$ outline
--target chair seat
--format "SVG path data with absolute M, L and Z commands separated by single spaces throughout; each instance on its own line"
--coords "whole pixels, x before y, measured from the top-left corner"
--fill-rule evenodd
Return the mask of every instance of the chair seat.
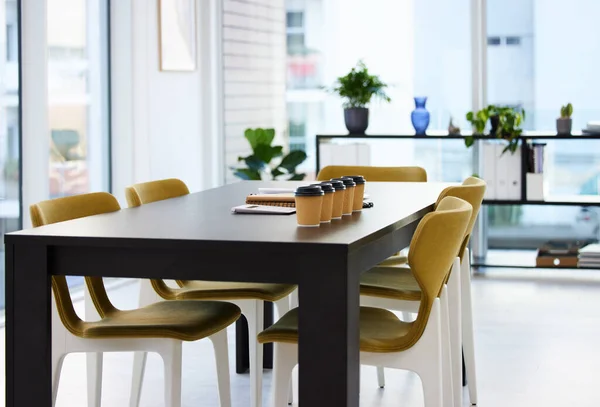
M 408 266 L 400 267 L 384 267 L 378 266 L 369 270 L 361 275 L 360 286 L 360 294 L 363 295 L 387 298 L 400 300 L 417 301 L 421 301 L 421 290 L 411 270 Z
M 413 324 L 404 322 L 397 318 L 395 314 L 387 310 L 370 307 L 360 307 L 360 351 L 381 353 L 396 352 L 408 347 L 406 343 L 412 338 L 407 334 L 410 330 Z M 298 307 L 287 313 L 273 325 L 262 332 L 257 336 L 260 343 L 280 342 L 289 343 L 298 343 Z M 323 332 L 322 346 L 337 346 L 337 343 L 328 343 L 328 337 L 327 332 Z
M 101 320 L 96 322 L 81 322 L 81 330 L 77 335 L 86 338 L 168 338 L 189 341 L 193 341 L 207 337 L 225 328 L 237 320 L 241 314 L 240 308 L 231 303 L 214 301 L 165 301 L 155 303 L 139 309 L 123 311 L 119 310 L 111 313 Z
M 252 283 L 230 282 L 199 281 L 186 281 L 182 288 L 170 290 L 171 299 L 201 299 L 205 300 L 216 299 L 220 300 L 247 299 L 255 299 L 273 302 L 283 298 L 292 293 L 296 287 L 295 285 L 285 284 Z

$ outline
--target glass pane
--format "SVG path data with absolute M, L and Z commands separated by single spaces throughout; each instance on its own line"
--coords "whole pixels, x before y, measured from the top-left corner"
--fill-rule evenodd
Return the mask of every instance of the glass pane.
M 303 26 L 303 13 L 301 12 L 287 12 L 286 17 L 286 23 L 288 28 L 302 28 Z
M 108 189 L 108 148 L 107 59 L 107 46 L 105 12 L 106 2 L 102 0 L 48 0 L 48 68 L 50 143 L 51 144 L 49 173 L 50 181 L 49 197 L 52 198 Z
M 574 105 L 573 130 L 580 131 L 591 121 L 600 120 L 600 80 L 594 67 L 596 56 L 600 51 L 600 43 L 589 27 L 596 27 L 594 16 L 600 11 L 600 2 L 575 0 L 571 7 L 558 9 L 550 2 L 527 0 L 487 0 L 488 56 L 488 99 L 491 104 L 523 106 L 527 113 L 526 129 L 556 134 L 556 120 L 560 115 L 560 107 L 570 102 Z M 519 247 L 536 248 L 543 242 L 553 239 L 569 239 L 598 238 L 599 218 L 596 208 L 536 206 L 517 207 L 489 207 L 489 247 L 515 248 Z M 583 195 L 598 195 L 598 183 L 600 179 L 600 140 L 543 140 L 546 144 L 544 176 L 547 194 L 553 199 Z M 499 44 L 490 42 L 490 38 L 500 38 Z
M 20 229 L 20 194 L 19 190 L 20 168 L 19 75 L 18 63 L 19 49 L 19 25 L 17 5 L 16 1 L 5 0 L 0 2 L 0 22 L 5 28 L 0 31 L 0 168 L 1 172 L 0 183 L 0 239 L 6 233 Z M 4 309 L 5 301 L 4 278 L 5 256 L 4 243 L 0 247 L 0 309 Z
M 287 94 L 290 134 L 293 130 L 295 145 L 305 145 L 308 158 L 301 168 L 303 172 L 315 172 L 315 134 L 347 134 L 341 98 L 320 88 L 332 86 L 336 78 L 347 73 L 362 58 L 371 72 L 377 74 L 389 85 L 388 92 L 392 100 L 390 104 L 375 101 L 371 103 L 368 134 L 415 134 L 410 115 L 415 108 L 414 96 L 428 96 L 426 107 L 430 113 L 429 131 L 446 131 L 451 117 L 456 125 L 466 129 L 465 113 L 471 109 L 471 80 L 470 0 L 433 0 L 423 1 L 401 0 L 385 0 L 374 2 L 353 1 L 351 6 L 344 0 L 317 1 L 303 0 L 286 0 L 287 12 L 303 12 L 304 51 L 300 54 L 288 48 L 288 69 Z M 304 129 L 304 143 L 298 142 L 300 129 Z
M 108 76 L 108 37 L 107 0 L 47 0 L 48 18 L 47 22 L 49 109 L 50 145 L 49 176 L 49 199 L 96 191 L 108 191 L 109 157 L 108 149 L 109 135 Z M 83 277 L 68 277 L 68 283 L 72 286 L 83 284 Z

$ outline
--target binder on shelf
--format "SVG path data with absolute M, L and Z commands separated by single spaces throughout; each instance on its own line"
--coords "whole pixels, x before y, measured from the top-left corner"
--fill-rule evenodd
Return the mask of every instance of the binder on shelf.
M 507 152 L 503 155 L 507 157 L 506 164 L 507 162 L 507 181 L 508 193 L 506 199 L 513 200 L 520 200 L 522 197 L 522 154 L 520 145 L 513 154 Z
M 487 186 L 484 197 L 485 199 L 490 200 L 497 199 L 496 192 L 496 162 L 495 143 L 484 142 L 482 145 L 482 179 L 487 182 Z
M 495 145 L 496 181 L 496 199 L 504 200 L 509 198 L 509 190 L 508 186 L 509 182 L 509 173 L 510 157 L 509 159 L 510 152 L 503 154 L 504 147 L 506 147 L 504 143 L 496 143 Z

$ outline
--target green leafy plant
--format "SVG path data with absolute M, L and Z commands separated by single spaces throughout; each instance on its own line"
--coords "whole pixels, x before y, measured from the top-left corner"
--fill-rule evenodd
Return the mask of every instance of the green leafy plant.
M 252 149 L 252 154 L 245 157 L 239 157 L 237 161 L 242 161 L 246 163 L 247 168 L 238 168 L 232 167 L 235 176 L 244 180 L 261 180 L 263 175 L 269 176 L 274 180 L 278 179 L 293 180 L 304 180 L 305 174 L 301 173 L 296 173 L 297 166 L 303 162 L 307 157 L 305 152 L 297 150 L 283 156 L 283 146 L 271 146 L 275 136 L 275 129 L 267 129 L 257 128 L 255 129 L 246 129 L 244 135 L 248 141 Z M 273 167 L 271 164 L 271 160 L 282 157 Z
M 497 121 L 497 125 L 491 130 L 489 136 L 508 141 L 508 143 L 503 152 L 509 151 L 512 153 L 516 152 L 519 142 L 519 137 L 523 131 L 521 126 L 525 119 L 526 115 L 524 108 L 502 107 L 490 105 L 485 108 L 476 112 L 468 112 L 466 118 L 471 124 L 473 128 L 473 135 L 465 137 L 465 144 L 468 148 L 474 144 L 474 135 L 483 136 L 488 119 L 492 122 Z
M 566 105 L 561 107 L 560 114 L 560 118 L 565 119 L 570 118 L 573 112 L 573 107 L 571 103 L 569 103 Z
M 352 68 L 350 72 L 344 76 L 338 77 L 334 85 L 330 90 L 345 99 L 344 108 L 365 108 L 370 102 L 373 96 L 390 103 L 391 100 L 384 90 L 388 85 L 381 81 L 378 75 L 371 75 L 363 61 L 359 61 L 356 66 Z

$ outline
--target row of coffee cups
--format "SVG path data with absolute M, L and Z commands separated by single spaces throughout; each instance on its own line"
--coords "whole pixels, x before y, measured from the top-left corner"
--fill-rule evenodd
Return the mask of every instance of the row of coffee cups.
M 363 176 L 357 175 L 353 176 L 344 176 L 340 178 L 334 178 L 328 181 L 297 188 L 295 192 L 295 202 L 298 226 L 318 226 L 322 223 L 327 223 L 334 219 L 340 219 L 345 215 L 352 215 L 352 212 L 361 211 L 363 206 L 363 201 L 366 181 Z

